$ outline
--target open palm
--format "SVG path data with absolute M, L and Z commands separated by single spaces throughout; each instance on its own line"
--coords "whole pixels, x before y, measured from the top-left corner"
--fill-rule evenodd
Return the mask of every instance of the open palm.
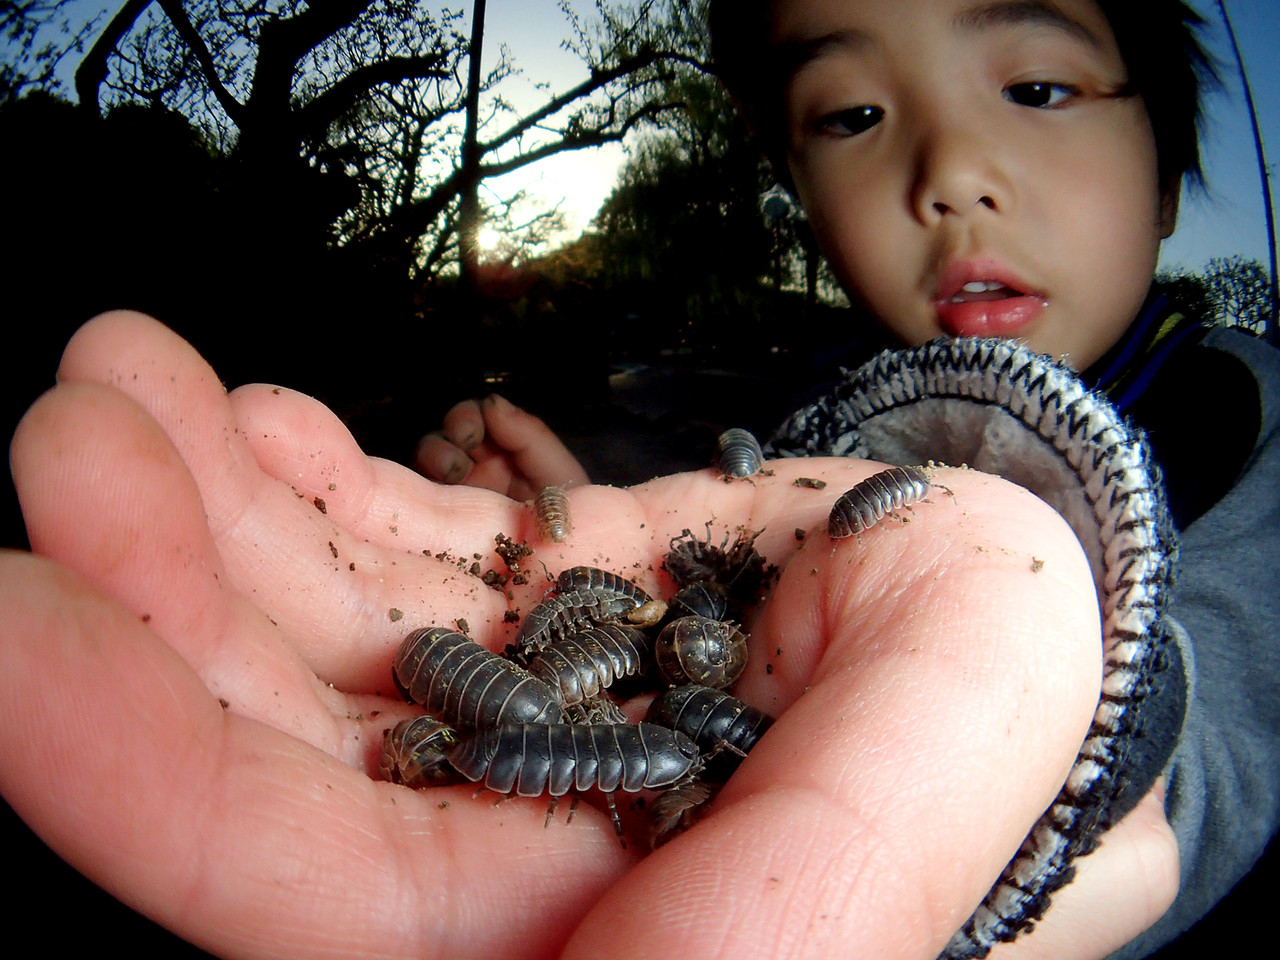
M 933 957 L 974 907 L 1060 786 L 1089 725 L 1101 676 L 1096 596 L 1081 550 L 1058 516 L 1022 489 L 973 471 L 945 471 L 946 493 L 861 536 L 833 544 L 824 527 L 833 498 L 879 466 L 851 460 L 780 461 L 753 483 L 723 483 L 710 470 L 664 478 L 627 490 L 589 486 L 572 491 L 575 535 L 560 545 L 537 541 L 530 508 L 482 488 L 437 486 L 403 467 L 365 457 L 334 415 L 306 396 L 258 384 L 229 394 L 187 343 L 135 313 L 95 319 L 67 347 L 56 388 L 34 404 L 15 436 L 11 460 L 35 555 L 1 557 L 0 788 L 13 806 L 59 854 L 112 893 L 204 948 L 228 956 Z M 383 730 L 414 711 L 393 690 L 389 664 L 409 629 L 466 621 L 474 638 L 498 650 L 511 636 L 507 610 L 527 610 L 546 588 L 540 571 L 591 563 L 669 593 L 659 562 L 674 535 L 711 528 L 764 530 L 756 545 L 782 576 L 751 624 L 752 660 L 736 694 L 780 718 L 695 828 L 651 855 L 618 844 L 606 814 L 586 804 L 546 826 L 543 800 L 494 801 L 465 785 L 417 792 L 373 779 Z M 1103 932 L 1091 945 L 1105 953 L 1159 915 L 1150 848 L 1107 840 L 1091 868 L 1099 878 L 1145 869 L 1139 905 L 1111 928 L 1083 906 L 1107 900 L 1103 879 L 1069 886 L 1040 934 L 1011 946 L 1030 953 L 1083 913 Z M 493 550 L 498 533 L 536 545 L 531 583 L 495 591 L 469 572 L 472 563 L 504 569 Z M 800 476 L 827 480 L 825 493 L 792 483 Z

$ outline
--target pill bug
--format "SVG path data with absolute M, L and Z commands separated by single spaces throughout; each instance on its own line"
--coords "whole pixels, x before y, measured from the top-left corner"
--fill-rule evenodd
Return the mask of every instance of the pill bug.
M 754 545 L 760 532 L 741 528 L 731 547 L 727 530 L 721 544 L 712 544 L 709 524 L 706 539 L 699 539 L 686 527 L 678 537 L 671 538 L 669 549 L 663 560 L 663 566 L 680 589 L 699 583 L 705 583 L 722 591 L 728 599 L 730 615 L 736 617 L 758 600 L 777 571 L 776 567 L 768 565 Z
M 702 769 L 698 747 L 685 735 L 667 727 L 643 724 L 508 724 L 474 733 L 449 750 L 448 758 L 456 770 L 468 779 L 500 793 L 529 797 L 547 794 L 557 798 L 572 790 L 580 792 L 596 787 L 605 792 L 618 837 L 623 833 L 611 793 L 618 789 L 633 793 L 646 788 L 666 788 L 689 781 Z
M 632 581 L 614 573 L 590 566 L 575 566 L 562 571 L 557 578 L 556 588 L 559 593 L 578 591 L 594 592 L 606 597 L 628 597 L 634 599 L 637 607 L 651 602 L 653 598 L 642 588 Z
M 415 630 L 404 639 L 394 661 L 393 674 L 398 687 L 406 696 L 446 722 L 459 727 L 484 727 L 513 722 L 559 722 L 562 718 L 558 692 L 514 663 L 485 649 L 461 634 L 447 628 L 434 627 Z
M 718 782 L 726 780 L 774 722 L 773 717 L 721 690 L 690 684 L 672 688 L 651 702 L 644 721 L 672 728 L 690 737 L 700 749 L 705 763 L 705 778 Z
M 524 663 L 530 655 L 590 624 L 609 622 L 624 616 L 639 606 L 634 597 L 622 595 L 609 595 L 594 591 L 578 589 L 555 595 L 538 604 L 525 616 L 509 654 Z
M 677 619 L 663 629 L 654 644 L 654 654 L 660 673 L 669 684 L 678 685 L 691 683 L 720 688 L 728 687 L 739 677 L 745 667 L 748 655 L 746 638 L 736 624 L 694 615 Z
M 831 539 L 842 539 L 869 529 L 890 513 L 923 499 L 931 489 L 931 483 L 924 470 L 916 466 L 896 466 L 875 474 L 858 483 L 837 499 L 829 515 L 828 530 Z
M 652 661 L 652 643 L 640 629 L 622 625 L 603 624 L 585 626 L 571 635 L 550 644 L 531 659 L 527 665 L 528 672 L 559 690 L 562 704 L 573 705 L 598 696 L 618 678 L 644 673 Z
M 728 616 L 728 598 L 722 589 L 712 583 L 694 583 L 678 591 L 668 602 L 668 608 L 673 620 L 685 616 L 696 615 L 715 620 L 722 620 Z
M 765 460 L 759 441 L 750 431 L 736 427 L 725 430 L 718 438 L 716 448 L 715 465 L 722 477 L 729 479 L 747 479 L 762 470 Z
M 401 721 L 385 733 L 380 763 L 380 771 L 383 778 L 394 783 L 416 788 L 462 782 L 462 778 L 447 760 L 447 751 L 459 742 L 455 731 L 445 723 L 429 716 L 418 716 Z
M 542 488 L 535 497 L 534 504 L 535 519 L 540 536 L 545 540 L 550 540 L 557 543 L 565 541 L 572 531 L 572 526 L 568 498 L 563 488 L 555 485 Z

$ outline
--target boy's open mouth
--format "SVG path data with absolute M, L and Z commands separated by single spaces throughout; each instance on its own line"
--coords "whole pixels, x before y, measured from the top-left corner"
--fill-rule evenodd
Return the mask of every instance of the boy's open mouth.
M 934 301 L 935 311 L 941 328 L 950 336 L 1016 336 L 1019 330 L 1040 316 L 1047 304 L 1043 296 L 1025 291 L 1002 280 L 990 279 L 969 279 L 962 283 L 950 282 Z
M 964 284 L 960 291 L 948 298 L 947 303 L 959 303 L 989 301 L 998 300 L 1022 295 L 1020 292 L 998 281 L 971 281 Z

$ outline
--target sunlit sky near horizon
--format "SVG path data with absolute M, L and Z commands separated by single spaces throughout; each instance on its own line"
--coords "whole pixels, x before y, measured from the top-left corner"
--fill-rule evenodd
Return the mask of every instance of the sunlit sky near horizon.
M 1220 67 L 1225 86 L 1207 99 L 1207 123 L 1203 139 L 1208 195 L 1184 195 L 1178 231 L 1165 245 L 1161 264 L 1196 269 L 1214 257 L 1241 254 L 1268 264 L 1268 244 L 1255 146 L 1240 82 L 1216 2 L 1191 0 L 1208 22 L 1206 37 Z M 584 80 L 587 68 L 561 46 L 570 30 L 556 0 L 488 0 L 484 59 L 487 67 L 494 64 L 504 44 L 525 76 L 511 80 L 501 91 L 520 108 L 542 102 L 549 94 L 533 90 L 533 80 L 547 84 L 557 93 Z M 547 206 L 559 203 L 572 236 L 587 226 L 616 182 L 617 170 L 625 158 L 624 147 L 616 145 L 563 154 L 488 183 L 490 189 L 505 192 L 523 188 Z M 1251 84 L 1274 182 L 1280 158 L 1280 4 L 1277 0 L 1228 0 L 1227 5 Z M 102 0 L 83 0 L 78 5 L 89 17 L 97 10 L 119 6 Z M 591 13 L 590 0 L 578 0 L 576 6 L 584 16 Z M 471 3 L 467 0 L 463 5 L 469 19 Z

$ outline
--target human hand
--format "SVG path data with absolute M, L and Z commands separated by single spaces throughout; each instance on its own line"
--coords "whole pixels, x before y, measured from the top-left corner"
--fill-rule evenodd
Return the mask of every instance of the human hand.
M 618 845 L 606 814 L 584 803 L 572 823 L 544 824 L 545 801 L 515 799 L 496 806 L 469 786 L 416 791 L 372 780 L 382 730 L 414 711 L 394 694 L 389 667 L 399 640 L 412 628 L 465 618 L 479 641 L 501 647 L 508 599 L 461 571 L 458 561 L 492 554 L 495 533 L 533 541 L 529 509 L 481 488 L 436 486 L 393 464 L 364 457 L 331 413 L 302 395 L 259 385 L 224 394 L 215 375 L 183 342 L 147 318 L 118 313 L 91 322 L 67 347 L 56 387 L 30 410 L 13 441 L 12 466 L 36 554 L 0 557 L 0 791 L 47 843 L 98 884 L 200 946 L 223 955 L 601 956 L 933 957 L 982 896 L 1060 785 L 1090 723 L 1100 678 L 1096 597 L 1081 551 L 1063 522 L 1027 492 L 973 471 L 946 472 L 950 491 L 859 537 L 832 544 L 822 531 L 833 497 L 791 485 L 798 476 L 823 477 L 837 494 L 877 468 L 851 460 L 780 461 L 754 483 L 723 483 L 709 470 L 656 480 L 631 490 L 585 487 L 571 492 L 576 535 L 537 552 L 551 571 L 590 562 L 662 588 L 657 561 L 682 528 L 765 528 L 756 545 L 783 573 L 750 628 L 754 657 L 735 693 L 780 717 L 696 827 L 646 858 Z M 1148 898 L 1148 889 L 1107 888 L 1111 903 Z M 1091 949 L 1109 930 L 1077 915 Z M 514 605 L 527 610 L 543 588 L 515 588 Z
M 414 467 L 425 476 L 440 483 L 469 485 L 493 490 L 519 500 L 530 500 L 546 486 L 580 486 L 589 482 L 586 472 L 557 436 L 542 420 L 494 393 L 479 400 L 466 400 L 454 406 L 444 416 L 441 429 L 428 434 L 419 441 L 414 454 Z

